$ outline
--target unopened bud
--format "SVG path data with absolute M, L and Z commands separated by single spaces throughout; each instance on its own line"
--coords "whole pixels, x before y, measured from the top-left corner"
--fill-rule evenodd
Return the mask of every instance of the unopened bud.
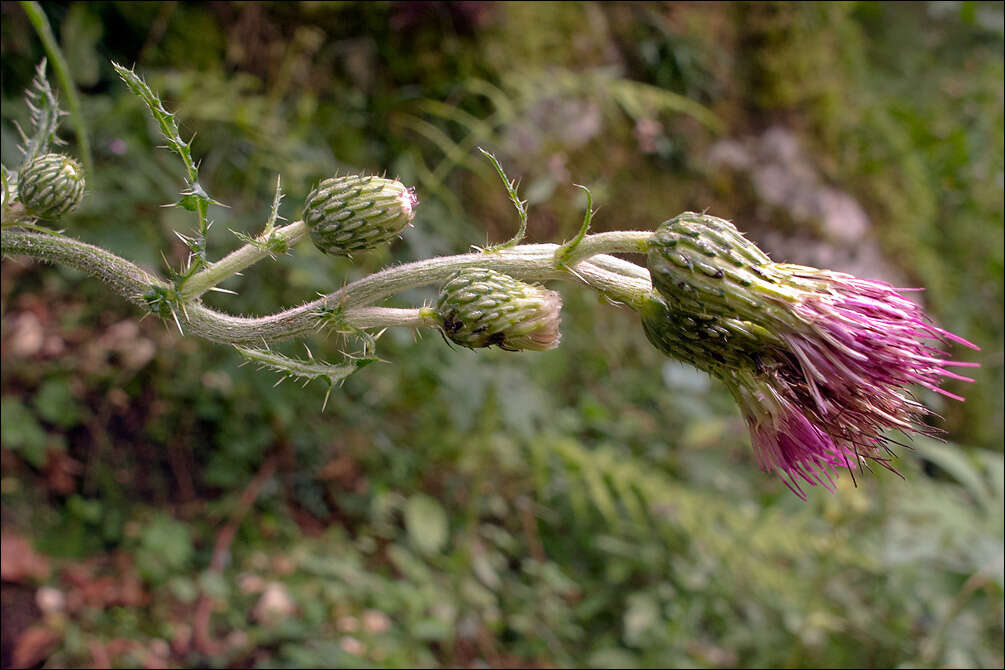
M 72 158 L 59 154 L 50 153 L 34 158 L 23 167 L 18 180 L 18 198 L 23 204 L 28 213 L 39 218 L 51 220 L 66 214 L 79 204 L 83 197 L 85 188 L 84 172 L 80 164 Z
M 528 350 L 541 351 L 557 348 L 560 340 L 561 298 L 557 292 L 522 282 L 502 273 L 487 269 L 469 268 L 458 271 L 442 288 L 435 309 L 443 331 L 454 343 L 471 348 L 481 348 L 495 345 L 510 351 Z
M 372 176 L 342 176 L 323 180 L 308 196 L 302 218 L 309 228 L 313 242 L 322 252 L 337 255 L 347 255 L 351 252 L 372 249 L 391 242 L 412 220 L 417 201 L 411 190 L 398 181 Z
M 648 265 L 654 286 L 666 298 L 691 312 L 710 314 L 759 322 L 770 312 L 772 316 L 783 318 L 788 305 L 798 299 L 798 292 L 789 282 L 789 277 L 755 245 L 744 237 L 730 222 L 710 215 L 686 212 L 661 224 L 650 240 Z M 786 303 L 785 309 L 775 309 L 778 303 Z
M 654 291 L 640 310 L 644 331 L 651 344 L 667 356 L 683 361 L 720 378 L 727 378 L 736 370 L 747 369 L 756 370 L 762 366 L 773 346 L 779 344 L 778 339 L 761 327 L 751 323 L 708 314 L 694 313 L 674 305 Z

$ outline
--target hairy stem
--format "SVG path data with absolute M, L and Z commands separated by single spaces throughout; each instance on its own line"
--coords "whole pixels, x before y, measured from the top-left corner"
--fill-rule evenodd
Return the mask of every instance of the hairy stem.
M 266 257 L 282 251 L 298 242 L 309 233 L 309 229 L 303 221 L 298 221 L 274 230 L 269 236 L 255 244 L 247 244 L 214 263 L 187 279 L 181 289 L 180 297 L 183 302 L 190 302 L 221 282 Z
M 649 240 L 653 233 L 642 231 L 613 231 L 585 236 L 575 242 L 575 246 L 566 253 L 560 260 L 566 265 L 571 267 L 582 260 L 601 253 L 605 254 L 614 253 L 647 253 Z
M 134 264 L 104 249 L 60 235 L 26 230 L 19 227 L 2 229 L 2 254 L 24 254 L 45 262 L 61 263 L 98 278 L 131 303 L 146 308 L 146 302 L 142 296 L 152 287 L 169 288 L 165 282 Z
M 623 250 L 624 240 L 649 234 L 639 232 L 623 237 L 586 236 L 580 243 L 597 254 L 574 264 L 557 267 L 554 254 L 560 247 L 554 244 L 521 245 L 510 249 L 489 253 L 482 252 L 435 258 L 391 267 L 361 279 L 316 300 L 265 317 L 238 317 L 214 310 L 197 301 L 178 304 L 177 316 L 185 332 L 219 342 L 235 344 L 259 344 L 309 334 L 325 323 L 325 315 L 337 312 L 340 323 L 357 328 L 396 326 L 416 327 L 434 325 L 429 310 L 399 309 L 372 306 L 377 302 L 404 290 L 443 282 L 459 269 L 467 267 L 491 268 L 523 280 L 538 281 L 560 279 L 577 281 L 616 301 L 637 309 L 651 290 L 647 271 L 637 265 L 600 253 L 608 248 Z M 144 296 L 152 288 L 171 289 L 166 283 L 132 263 L 105 250 L 64 236 L 6 227 L 2 232 L 2 253 L 7 254 L 25 254 L 44 261 L 64 263 L 101 279 L 129 301 L 149 310 L 150 306 Z M 577 257 L 584 252 L 577 247 Z

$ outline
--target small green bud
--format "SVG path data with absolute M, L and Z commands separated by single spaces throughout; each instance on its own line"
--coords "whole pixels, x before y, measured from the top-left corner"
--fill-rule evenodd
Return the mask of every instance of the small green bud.
M 443 332 L 455 343 L 470 348 L 481 348 L 496 345 L 505 350 L 514 351 L 524 350 L 541 351 L 557 348 L 560 340 L 561 298 L 557 292 L 519 281 L 505 274 L 488 269 L 468 268 L 457 271 L 441 289 L 436 308 L 436 313 Z
M 666 355 L 690 364 L 721 379 L 731 378 L 740 370 L 760 371 L 763 366 L 777 357 L 778 339 L 762 327 L 749 322 L 707 314 L 695 313 L 674 304 L 654 291 L 640 310 L 644 331 L 651 344 Z
M 755 245 L 746 239 L 730 222 L 705 214 L 686 212 L 661 224 L 649 241 L 648 266 L 655 288 L 671 302 L 690 311 L 761 322 L 767 311 L 782 313 L 775 307 L 778 302 L 792 303 L 799 295 L 789 283 L 787 276 Z
M 412 220 L 417 201 L 412 191 L 398 181 L 372 176 L 342 176 L 323 180 L 308 196 L 302 218 L 309 228 L 313 242 L 324 254 L 347 255 L 354 251 L 372 249 L 391 242 Z
M 80 164 L 72 158 L 59 154 L 50 153 L 34 158 L 23 167 L 18 179 L 18 197 L 29 214 L 44 219 L 56 219 L 74 209 L 83 198 L 85 187 L 84 173 Z

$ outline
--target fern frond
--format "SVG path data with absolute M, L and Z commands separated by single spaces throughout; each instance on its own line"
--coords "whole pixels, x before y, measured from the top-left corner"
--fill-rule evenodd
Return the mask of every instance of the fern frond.
M 714 493 L 692 489 L 686 482 L 677 481 L 610 446 L 590 448 L 568 437 L 534 440 L 530 445 L 530 460 L 539 494 L 546 498 L 560 498 L 568 502 L 578 523 L 587 523 L 592 509 L 612 534 L 624 536 L 635 542 L 661 537 L 670 544 L 689 543 L 700 553 L 702 562 L 716 564 L 715 572 L 732 575 L 737 587 L 785 598 L 794 603 L 815 595 L 794 591 L 786 566 L 799 559 L 819 562 L 821 573 L 840 568 L 855 568 L 870 571 L 879 570 L 879 562 L 856 550 L 846 533 L 827 527 L 816 527 L 813 514 L 790 513 L 775 509 L 764 511 L 736 505 L 736 501 Z

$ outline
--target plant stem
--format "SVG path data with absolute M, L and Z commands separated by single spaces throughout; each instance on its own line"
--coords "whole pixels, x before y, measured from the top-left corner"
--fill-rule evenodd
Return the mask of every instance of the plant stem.
M 152 287 L 169 288 L 165 282 L 134 264 L 104 249 L 57 234 L 25 230 L 16 223 L 11 227 L 4 227 L 0 236 L 3 254 L 24 254 L 46 262 L 64 264 L 98 278 L 131 303 L 146 308 L 144 293 Z
M 259 240 L 259 244 L 247 244 L 195 274 L 185 281 L 180 292 L 180 299 L 187 304 L 221 282 L 266 257 L 275 253 L 266 245 L 275 241 L 281 243 L 283 247 L 290 247 L 308 235 L 309 229 L 303 221 L 297 221 L 286 226 L 274 230 L 268 238 Z
M 87 180 L 93 176 L 93 164 L 89 140 L 85 123 L 82 116 L 79 97 L 71 76 L 68 64 L 52 31 L 51 26 L 39 2 L 20 2 L 22 7 L 36 31 L 41 41 L 62 89 L 67 98 L 67 102 Z
M 238 317 L 211 309 L 198 301 L 178 304 L 176 315 L 185 332 L 223 343 L 260 345 L 263 340 L 268 342 L 310 334 L 318 328 L 325 314 L 340 309 L 339 317 L 346 325 L 359 328 L 434 325 L 427 310 L 406 310 L 371 306 L 376 302 L 407 289 L 441 283 L 462 267 L 490 267 L 522 280 L 541 281 L 556 279 L 575 280 L 614 300 L 637 310 L 652 289 L 646 269 L 600 252 L 608 248 L 621 251 L 629 239 L 638 239 L 649 234 L 640 232 L 616 236 L 586 236 L 581 243 L 597 254 L 568 268 L 555 266 L 555 253 L 560 247 L 554 244 L 523 245 L 491 253 L 482 252 L 435 258 L 392 267 L 361 279 L 314 301 L 265 317 Z M 7 254 L 25 254 L 44 261 L 65 263 L 102 280 L 131 302 L 147 310 L 151 309 L 144 296 L 151 287 L 170 289 L 167 284 L 134 264 L 103 249 L 63 236 L 11 227 L 2 229 L 2 253 Z
M 575 243 L 575 247 L 571 250 L 561 259 L 563 263 L 570 267 L 582 260 L 600 253 L 648 253 L 648 242 L 653 233 L 646 231 L 613 231 L 611 232 L 599 233 L 585 236 Z

